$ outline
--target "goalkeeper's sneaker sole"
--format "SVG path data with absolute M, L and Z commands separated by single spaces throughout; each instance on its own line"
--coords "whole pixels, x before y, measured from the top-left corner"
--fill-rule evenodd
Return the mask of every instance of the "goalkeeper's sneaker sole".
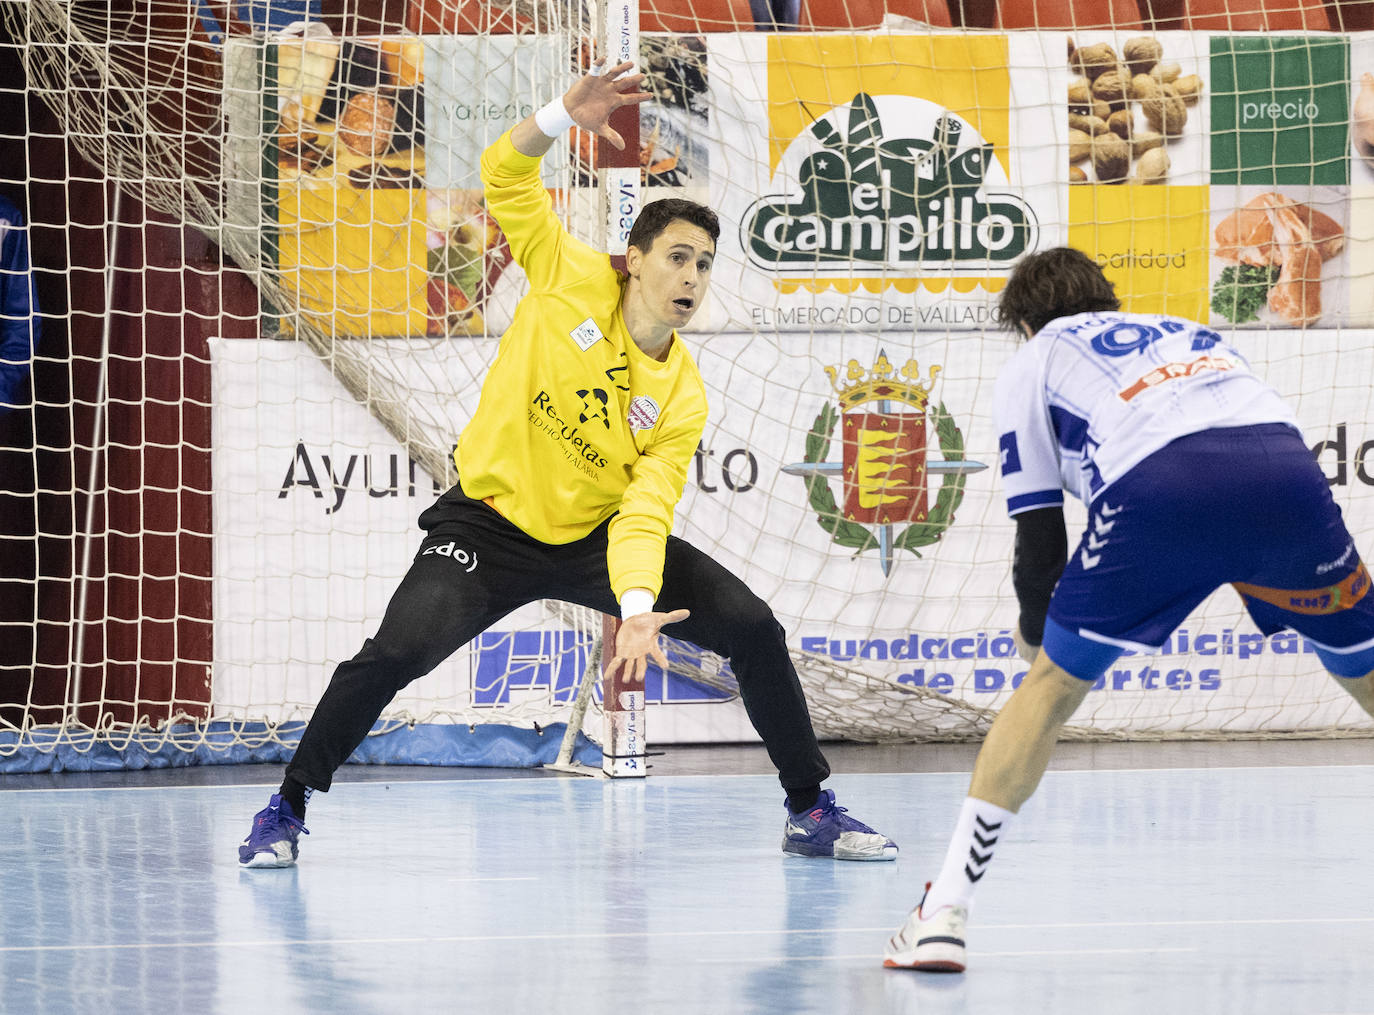
M 889 861 L 897 858 L 899 851 L 895 843 L 878 833 L 844 832 L 834 842 L 819 844 L 808 841 L 805 837 L 793 834 L 789 828 L 782 842 L 782 852 L 797 856 L 825 858 L 849 861 Z
M 249 860 L 240 859 L 240 866 L 244 868 L 281 868 L 294 866 L 296 862 L 296 856 L 292 855 L 289 843 L 281 843 L 285 855 L 275 852 L 256 852 Z

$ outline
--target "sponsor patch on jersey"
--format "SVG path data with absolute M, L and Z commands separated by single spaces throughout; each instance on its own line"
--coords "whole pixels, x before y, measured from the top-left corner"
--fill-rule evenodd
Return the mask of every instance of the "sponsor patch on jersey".
M 660 410 L 656 402 L 648 396 L 641 395 L 635 397 L 630 404 L 627 416 L 627 421 L 633 431 L 645 430 L 653 427 L 658 419 Z
M 570 332 L 570 336 L 584 353 L 604 337 L 602 332 L 594 320 L 590 316 Z
M 1175 379 L 1192 377 L 1204 371 L 1227 371 L 1237 368 L 1240 364 L 1228 356 L 1203 356 L 1188 362 L 1172 362 L 1156 367 L 1139 378 L 1133 384 L 1117 393 L 1122 401 L 1129 401 L 1144 390 Z

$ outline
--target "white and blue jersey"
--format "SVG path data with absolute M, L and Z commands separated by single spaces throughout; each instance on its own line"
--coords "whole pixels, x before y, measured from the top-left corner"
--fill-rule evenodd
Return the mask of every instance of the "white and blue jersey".
M 1065 488 L 1089 505 L 1087 527 L 1058 580 L 1048 607 L 1042 647 L 1057 665 L 1081 679 L 1095 680 L 1123 650 L 1153 651 L 1217 586 L 1232 583 L 1262 633 L 1292 628 L 1310 640 L 1329 672 L 1353 678 L 1374 669 L 1374 598 L 1368 573 L 1290 409 L 1221 336 L 1204 326 L 1176 318 L 1111 312 L 1055 319 L 1014 355 L 997 379 L 995 409 L 1001 448 L 1001 470 L 1010 514 L 1061 505 Z
M 1181 436 L 1215 428 L 1279 422 L 1297 426 L 1295 416 L 1279 395 L 1252 372 L 1245 358 L 1213 329 L 1175 317 L 1108 312 L 1077 315 L 1052 321 L 1014 355 L 999 375 L 994 402 L 1003 480 L 1009 514 L 1062 503 L 1065 489 L 1087 503 L 1141 461 Z

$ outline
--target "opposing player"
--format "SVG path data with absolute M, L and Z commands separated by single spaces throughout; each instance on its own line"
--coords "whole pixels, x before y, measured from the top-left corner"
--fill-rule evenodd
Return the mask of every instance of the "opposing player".
M 578 242 L 560 225 L 539 175 L 540 160 L 557 137 L 576 124 L 623 148 L 608 120 L 614 109 L 649 98 L 628 63 L 582 77 L 563 96 L 503 135 L 481 158 L 486 201 L 530 281 L 454 454 L 460 482 L 419 517 L 426 535 L 375 636 L 335 672 L 269 805 L 257 815 L 238 855 L 244 867 L 289 866 L 296 858 L 310 792 L 329 789 L 335 771 L 359 745 L 394 695 L 512 610 L 537 599 L 559 599 L 622 616 L 612 667 L 627 666 L 640 676 L 649 658 L 667 666 L 658 638 L 661 627 L 730 659 L 742 699 L 786 790 L 785 853 L 853 860 L 891 860 L 898 851 L 893 841 L 847 815 L 821 783 L 829 776 L 780 627 L 767 605 L 715 560 L 668 533 L 708 413 L 703 383 L 676 330 L 692 319 L 708 291 L 720 225 L 711 209 L 682 199 L 646 205 L 628 236 L 627 279 L 616 273 L 607 256 Z
M 1368 713 L 1374 716 L 1374 601 L 1367 572 L 1290 408 L 1250 370 L 1242 355 L 1213 330 L 1179 318 L 1121 313 L 1111 284 L 1092 260 L 1071 248 L 1055 248 L 1018 262 L 999 301 L 1002 319 L 1030 338 L 999 375 L 994 402 L 1008 508 L 1017 525 L 1012 581 L 1020 604 L 1019 645 L 1032 668 L 997 716 L 975 762 L 972 782 L 941 869 L 919 904 L 886 945 L 885 966 L 957 972 L 965 968 L 964 926 L 975 891 L 1017 812 L 1039 783 L 1060 730 L 1092 685 L 1124 650 L 1156 651 L 1193 608 L 1221 584 L 1233 583 L 1255 623 L 1267 635 L 1289 627 L 1313 642 L 1322 664 Z M 1068 562 L 1061 495 L 1064 488 L 1088 504 L 1089 524 Z

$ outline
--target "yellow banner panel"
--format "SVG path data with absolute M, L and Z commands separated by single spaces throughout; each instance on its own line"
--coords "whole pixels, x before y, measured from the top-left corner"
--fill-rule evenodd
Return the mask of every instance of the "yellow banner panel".
M 279 206 L 279 264 L 284 285 L 297 290 L 302 311 L 324 319 L 320 323 L 340 334 L 370 337 L 425 335 L 427 282 L 425 230 L 425 191 L 413 189 L 282 188 Z
M 1209 320 L 1209 188 L 1204 187 L 1129 185 L 1075 185 L 1070 188 L 1069 244 L 1095 258 L 1113 284 L 1125 310 L 1130 312 L 1170 314 L 1202 321 Z
M 829 109 L 849 103 L 857 93 L 917 96 L 961 116 L 991 145 L 1000 164 L 1009 166 L 1008 147 L 1010 132 L 1010 84 L 1007 37 L 994 35 L 812 35 L 783 33 L 768 36 L 768 96 L 770 125 L 770 170 L 774 170 L 788 145 Z

